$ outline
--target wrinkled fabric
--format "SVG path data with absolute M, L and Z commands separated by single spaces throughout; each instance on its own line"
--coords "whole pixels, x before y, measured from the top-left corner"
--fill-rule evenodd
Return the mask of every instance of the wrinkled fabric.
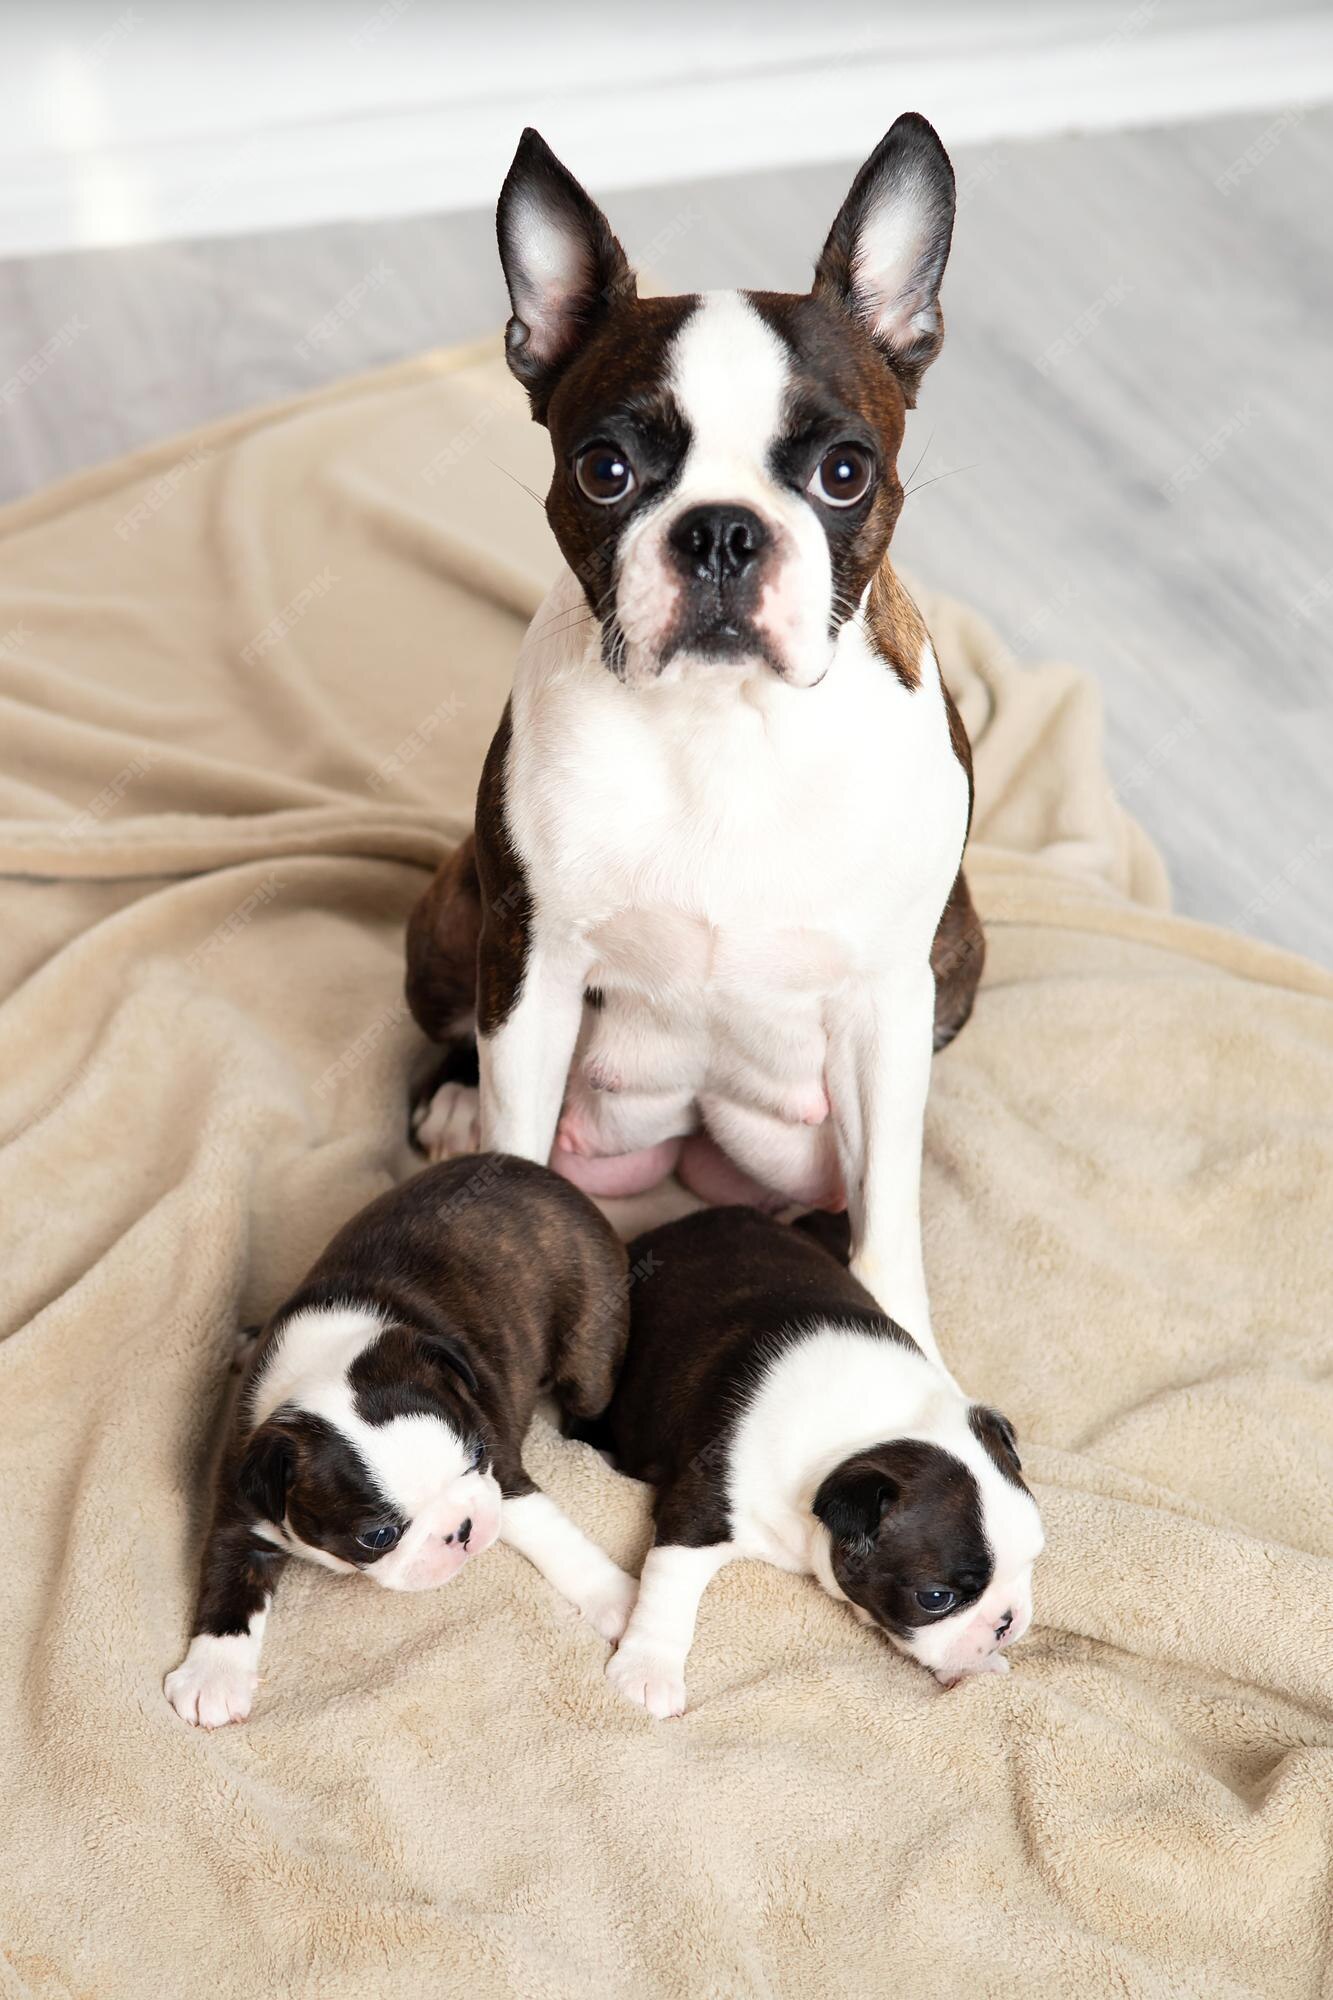
M 166 444 L 58 487 L 0 515 L 0 992 L 0 1198 L 6 1223 L 0 1382 L 2 1495 L 0 1993 L 39 1996 L 655 1996 L 1316 1995 L 1328 1989 L 1333 1796 L 1332 979 L 1289 955 L 1171 916 L 1160 860 L 1107 784 L 1096 688 L 1072 667 L 1019 668 L 976 615 L 926 591 L 920 598 L 976 747 L 977 805 L 969 871 L 990 947 L 974 1021 L 935 1064 L 926 1133 L 924 1232 L 938 1334 L 958 1378 L 1012 1417 L 1048 1532 L 1033 1629 L 1004 1677 L 943 1691 L 803 1579 L 745 1564 L 724 1571 L 703 1600 L 683 1721 L 653 1724 L 604 1685 L 605 1647 L 515 1553 L 499 1547 L 441 1592 L 403 1596 L 294 1564 L 279 1589 L 251 1721 L 208 1736 L 180 1723 L 160 1691 L 188 1638 L 208 1476 L 238 1325 L 265 1316 L 346 1216 L 415 1165 L 405 1138 L 407 1081 L 427 1053 L 401 1002 L 405 915 L 463 827 L 521 634 L 557 564 L 540 505 L 550 461 L 491 345 L 423 360 Z M 526 1454 L 533 1475 L 620 1559 L 637 1565 L 648 1540 L 648 1493 L 538 1418 Z

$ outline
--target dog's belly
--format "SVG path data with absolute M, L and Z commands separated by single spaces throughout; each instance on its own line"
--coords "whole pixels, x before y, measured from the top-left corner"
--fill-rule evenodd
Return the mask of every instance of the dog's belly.
M 824 1200 L 833 1190 L 832 1139 L 825 1082 L 827 1002 L 848 974 L 846 958 L 833 936 L 810 930 L 723 931 L 675 909 L 640 910 L 611 919 L 592 934 L 598 957 L 588 983 L 597 997 L 586 1008 L 561 1120 L 561 1142 L 571 1151 L 593 1158 L 636 1151 L 705 1128 L 752 1176 L 795 1199 Z

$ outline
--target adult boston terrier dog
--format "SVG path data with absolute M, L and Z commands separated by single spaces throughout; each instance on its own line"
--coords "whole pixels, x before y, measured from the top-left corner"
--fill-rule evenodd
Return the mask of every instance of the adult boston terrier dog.
M 922 1128 L 931 1056 L 969 1016 L 984 946 L 960 864 L 971 813 L 971 753 L 922 620 L 886 557 L 903 498 L 897 463 L 906 412 L 944 333 L 938 297 L 955 214 L 952 167 L 928 122 L 901 116 L 857 175 L 802 296 L 748 291 L 644 299 L 605 216 L 534 131 L 525 132 L 498 203 L 499 244 L 512 307 L 506 353 L 555 451 L 546 511 L 567 564 L 532 623 L 480 782 L 474 837 L 445 864 L 409 924 L 407 996 L 419 1025 L 445 1045 L 477 1035 L 479 1114 L 458 1054 L 416 1119 L 418 1140 L 433 1158 L 480 1143 L 545 1162 L 600 1196 L 641 1191 L 673 1169 L 704 1198 L 849 1208 L 857 1272 L 887 1312 L 933 1352 L 919 1222 Z
M 520 1451 L 540 1388 L 550 1385 L 569 1418 L 592 1419 L 608 1402 L 627 1336 L 628 1265 L 624 1247 L 587 1197 L 542 1166 L 492 1154 L 435 1165 L 374 1201 L 342 1229 L 258 1337 L 219 1470 L 194 1632 L 186 1658 L 164 1682 L 168 1699 L 185 1721 L 211 1727 L 245 1719 L 255 1692 L 263 1631 L 276 1581 L 291 1555 L 404 1592 L 440 1586 L 499 1539 L 522 1552 L 607 1640 L 620 1636 L 637 1586 L 526 1476 Z
M 621 1470 L 656 1484 L 656 1533 L 627 1630 L 606 1670 L 614 1687 L 661 1719 L 685 1707 L 685 1665 L 702 1591 L 724 1563 L 745 1557 L 809 1575 L 948 1686 L 969 1674 L 1008 1670 L 1007 1647 L 1022 1638 L 1031 1620 L 1031 1569 L 1044 1544 L 1039 1514 L 1022 1477 L 1013 1430 L 998 1412 L 970 1402 L 819 1241 L 846 1223 L 823 1214 L 789 1228 L 748 1208 L 704 1210 L 637 1238 L 629 1256 L 648 1275 L 634 1288 L 627 1359 L 606 1417 L 583 1434 L 609 1446 Z

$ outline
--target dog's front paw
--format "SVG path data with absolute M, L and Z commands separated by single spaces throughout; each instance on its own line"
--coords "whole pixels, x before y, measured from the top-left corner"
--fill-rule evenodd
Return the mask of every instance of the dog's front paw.
M 622 1696 L 644 1708 L 657 1720 L 682 1715 L 687 1704 L 683 1662 L 676 1656 L 659 1653 L 631 1644 L 619 1648 L 609 1661 L 606 1670 L 607 1679 Z
M 184 1661 L 164 1679 L 164 1693 L 174 1709 L 186 1723 L 210 1729 L 247 1719 L 258 1684 L 258 1670 L 238 1656 L 234 1642 L 211 1635 L 196 1635 Z
M 611 1574 L 601 1579 L 580 1598 L 577 1608 L 582 1616 L 602 1638 L 614 1644 L 622 1638 L 638 1595 L 638 1581 L 612 1565 Z
M 477 1087 L 456 1082 L 445 1082 L 427 1099 L 417 1106 L 412 1118 L 412 1132 L 415 1145 L 434 1163 L 477 1151 L 480 1144 L 479 1091 Z

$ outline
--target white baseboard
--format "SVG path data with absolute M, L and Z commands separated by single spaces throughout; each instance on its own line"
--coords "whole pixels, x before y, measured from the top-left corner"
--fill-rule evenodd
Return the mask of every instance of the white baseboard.
M 0 255 L 243 232 L 319 222 L 490 206 L 522 125 L 534 122 L 588 184 L 600 191 L 784 165 L 862 158 L 899 110 L 914 107 L 933 119 L 950 147 L 1082 129 L 1103 129 L 1333 101 L 1333 8 L 1294 1 L 1265 10 L 1251 0 L 920 0 L 911 8 L 841 6 L 823 15 L 804 0 L 720 9 L 714 0 L 675 0 L 671 9 L 583 4 L 455 8 L 421 0 L 322 9 L 317 40 L 306 11 L 218 9 L 192 33 L 189 5 L 174 15 L 170 34 L 134 9 L 79 15 L 87 31 L 54 45 L 39 24 L 7 64 L 11 87 L 28 71 L 39 106 L 0 137 Z

